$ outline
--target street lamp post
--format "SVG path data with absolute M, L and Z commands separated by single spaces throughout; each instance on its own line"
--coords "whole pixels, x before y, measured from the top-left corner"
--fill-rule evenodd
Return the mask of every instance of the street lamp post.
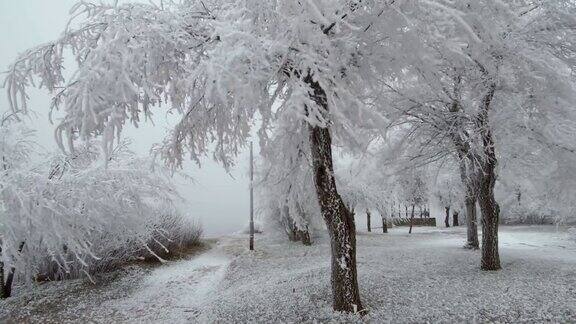
M 254 217 L 253 212 L 254 214 L 253 205 L 253 171 L 254 173 L 253 166 L 253 144 L 254 143 L 250 142 L 250 176 L 250 221 L 249 225 L 250 229 L 250 237 L 249 248 L 251 251 L 254 250 Z

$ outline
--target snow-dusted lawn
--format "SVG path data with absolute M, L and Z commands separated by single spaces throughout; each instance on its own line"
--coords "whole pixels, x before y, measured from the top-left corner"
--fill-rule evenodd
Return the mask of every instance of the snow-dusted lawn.
M 406 228 L 396 228 L 388 234 L 358 234 L 358 254 L 359 282 L 364 303 L 371 311 L 365 319 L 375 322 L 425 322 L 500 321 L 504 322 L 553 320 L 558 321 L 576 321 L 576 244 L 568 240 L 565 231 L 557 232 L 551 227 L 503 227 L 501 231 L 501 254 L 503 270 L 498 272 L 484 272 L 479 269 L 479 251 L 471 251 L 461 248 L 464 242 L 465 227 L 453 229 L 416 228 L 414 234 L 408 236 Z M 329 262 L 328 245 L 324 240 L 311 247 L 261 240 L 257 244 L 259 251 L 252 257 L 243 256 L 234 260 L 219 293 L 219 299 L 208 307 L 207 313 L 212 313 L 211 320 L 249 321 L 255 319 L 263 322 L 325 320 L 337 318 L 330 310 Z
M 110 283 L 92 288 L 79 282 L 53 283 L 17 297 L 2 306 L 5 319 L 44 321 L 47 315 L 53 321 L 64 320 L 92 319 L 98 322 L 128 321 L 135 322 L 291 322 L 321 320 L 349 321 L 359 319 L 332 313 L 330 305 L 329 253 L 327 241 L 321 238 L 312 247 L 259 236 L 256 242 L 257 252 L 248 252 L 244 237 L 223 237 L 216 247 L 200 256 L 158 267 L 153 270 L 134 269 L 123 272 Z M 406 228 L 395 228 L 388 234 L 358 233 L 358 262 L 360 286 L 364 304 L 370 311 L 364 320 L 375 322 L 457 322 L 490 321 L 509 322 L 576 321 L 576 244 L 568 239 L 565 231 L 549 227 L 502 227 L 500 234 L 501 255 L 503 270 L 496 272 L 479 271 L 479 251 L 463 250 L 465 227 L 455 229 L 415 228 L 415 233 L 408 236 Z M 74 294 L 60 302 L 53 302 L 70 294 Z

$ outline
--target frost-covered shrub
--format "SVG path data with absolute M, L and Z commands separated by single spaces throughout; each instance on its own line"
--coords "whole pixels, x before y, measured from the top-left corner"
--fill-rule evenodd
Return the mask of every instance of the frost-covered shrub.
M 182 215 L 170 206 L 154 208 L 150 205 L 150 211 L 144 215 L 140 215 L 140 221 L 144 226 L 129 234 L 124 233 L 125 228 L 119 228 L 111 224 L 98 233 L 94 233 L 89 239 L 91 246 L 90 252 L 94 257 L 85 256 L 82 263 L 76 261 L 73 255 L 68 254 L 68 269 L 64 269 L 50 257 L 46 257 L 46 251 L 31 254 L 40 256 L 38 273 L 35 280 L 56 280 L 82 277 L 87 273 L 91 275 L 114 270 L 121 266 L 133 261 L 160 261 L 177 256 L 185 250 L 198 244 L 202 233 L 201 227 L 196 220 Z
M 194 219 L 183 215 L 173 208 L 166 209 L 164 208 L 158 210 L 154 219 L 152 235 L 146 246 L 153 251 L 154 256 L 146 249 L 141 250 L 141 255 L 149 255 L 148 260 L 157 260 L 157 257 L 165 258 L 173 256 L 189 248 L 198 244 L 202 233 L 202 229 L 199 223 Z
M 559 214 L 559 210 L 555 210 L 551 204 L 537 191 L 527 186 L 524 186 L 522 191 L 518 185 L 514 187 L 506 186 L 506 182 L 502 181 L 500 184 L 497 197 L 501 199 L 501 214 L 500 223 L 510 225 L 548 225 L 560 223 Z
M 16 150 L 27 151 L 23 139 L 11 139 L 3 142 L 1 154 L 5 161 L 0 192 L 0 235 L 2 246 L 1 260 L 5 269 L 14 267 L 20 279 L 53 279 L 74 278 L 112 269 L 122 263 L 151 255 L 160 258 L 159 252 L 164 255 L 166 250 L 197 239 L 200 233 L 197 225 L 191 224 L 175 213 L 166 214 L 166 210 L 174 210 L 172 202 L 177 195 L 167 176 L 149 160 L 139 159 L 127 150 L 127 143 L 120 143 L 105 162 L 95 142 L 76 149 L 71 155 L 57 154 L 44 163 L 32 166 L 23 159 L 9 159 L 13 157 L 26 157 L 26 153 L 11 155 L 7 154 Z
M 543 210 L 532 210 L 526 207 L 520 206 L 503 210 L 501 221 L 502 224 L 511 225 L 550 225 L 554 224 L 555 220 L 553 216 L 549 213 Z

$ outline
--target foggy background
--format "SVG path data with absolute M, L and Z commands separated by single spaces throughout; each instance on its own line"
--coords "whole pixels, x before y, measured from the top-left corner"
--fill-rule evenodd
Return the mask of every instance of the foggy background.
M 248 223 L 249 211 L 248 153 L 244 152 L 238 157 L 236 166 L 229 174 L 209 157 L 204 160 L 201 168 L 188 160 L 183 171 L 193 177 L 193 182 L 179 178 L 175 178 L 180 194 L 187 200 L 180 205 L 182 213 L 199 219 L 203 226 L 205 235 L 210 236 L 225 234 L 238 231 Z M 27 49 L 50 41 L 58 37 L 64 29 L 69 17 L 69 11 L 77 0 L 0 0 L 0 71 L 5 72 L 18 55 Z M 141 125 L 139 129 L 135 129 L 131 124 L 126 124 L 122 137 L 131 139 L 133 143 L 131 149 L 139 155 L 143 156 L 148 154 L 152 144 L 160 142 L 176 119 L 167 117 L 163 108 L 157 106 L 154 112 L 154 127 L 149 123 Z M 37 141 L 42 149 L 48 151 L 58 150 L 54 137 L 54 125 L 50 124 L 48 117 L 51 95 L 44 89 L 37 90 L 30 87 L 29 92 L 30 100 L 29 107 L 35 114 L 25 123 L 37 131 Z M 0 114 L 9 109 L 5 89 L 0 90 Z M 70 73 L 75 64 L 66 64 Z M 1 74 L 0 79 L 3 83 L 5 75 Z

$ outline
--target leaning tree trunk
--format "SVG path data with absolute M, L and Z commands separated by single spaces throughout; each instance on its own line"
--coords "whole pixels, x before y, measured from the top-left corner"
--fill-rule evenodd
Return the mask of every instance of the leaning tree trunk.
M 314 180 L 318 200 L 331 240 L 331 255 L 333 306 L 334 311 L 357 312 L 363 310 L 360 297 L 357 278 L 356 255 L 356 242 L 354 218 L 343 202 L 337 190 L 334 175 L 332 154 L 331 135 L 328 127 L 313 126 L 309 124 L 309 140 L 312 156 Z M 313 90 L 311 97 L 317 104 L 328 112 L 326 93 L 319 83 L 313 80 L 312 76 L 308 75 L 304 80 Z
M 447 228 L 450 227 L 449 221 L 449 217 L 450 207 L 445 207 L 446 216 L 445 217 L 445 225 Z
M 370 232 L 371 232 L 371 215 L 369 210 L 367 208 L 366 212 L 367 218 L 367 231 Z
M 310 143 L 313 159 L 315 185 L 322 214 L 325 221 L 331 238 L 332 258 L 332 278 L 333 308 L 337 311 L 355 312 L 362 309 L 357 280 L 355 224 L 351 213 L 346 207 L 337 191 L 333 171 L 330 134 L 328 128 L 314 127 L 310 126 Z

